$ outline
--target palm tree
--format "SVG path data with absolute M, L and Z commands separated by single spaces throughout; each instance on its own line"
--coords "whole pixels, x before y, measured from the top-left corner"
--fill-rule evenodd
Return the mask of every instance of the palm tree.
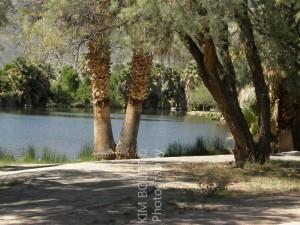
M 125 118 L 119 141 L 116 150 L 117 158 L 121 159 L 132 158 L 137 158 L 137 138 L 142 110 L 144 101 L 148 94 L 148 89 L 151 70 L 152 64 L 152 55 L 149 53 L 145 53 L 141 50 L 135 50 L 133 54 L 131 70 L 131 75 L 129 89 L 128 97 L 128 101 Z
M 100 38 L 89 41 L 88 49 L 89 49 L 87 66 L 89 71 L 91 75 L 92 85 L 92 93 L 94 109 L 94 155 L 96 159 L 114 159 L 115 155 L 114 151 L 115 145 L 113 137 L 110 115 L 109 85 L 110 71 L 110 62 L 111 56 L 109 39 L 106 35 L 102 35 Z

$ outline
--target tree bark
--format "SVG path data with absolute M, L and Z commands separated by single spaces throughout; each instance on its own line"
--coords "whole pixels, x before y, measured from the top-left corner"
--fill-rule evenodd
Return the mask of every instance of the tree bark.
M 116 146 L 117 158 L 119 159 L 138 158 L 137 149 L 137 139 L 140 121 L 142 111 L 143 103 L 146 98 L 148 94 L 148 87 L 152 64 L 152 55 L 145 53 L 141 51 L 134 51 L 133 60 L 132 58 L 131 76 L 129 90 L 129 98 L 127 106 L 125 118 L 119 141 L 117 147 Z
M 238 166 L 242 166 L 247 161 L 255 161 L 256 157 L 255 158 L 256 152 L 252 134 L 250 133 L 249 128 L 243 115 L 237 97 L 234 76 L 233 74 L 226 74 L 226 70 L 222 66 L 219 61 L 216 53 L 216 49 L 212 38 L 202 36 L 198 37 L 199 42 L 198 44 L 189 36 L 187 35 L 183 38 L 190 52 L 196 61 L 198 66 L 199 73 L 204 83 L 216 101 L 231 131 L 236 143 L 236 148 L 234 152 L 236 162 Z M 203 52 L 201 51 L 200 46 L 203 50 Z
M 138 157 L 137 150 L 137 139 L 139 127 L 143 104 L 144 103 L 140 102 L 129 101 L 127 106 L 124 123 L 123 126 L 118 144 L 116 148 L 117 156 L 118 159 L 129 159 L 136 158 Z
M 236 17 L 241 30 L 244 36 L 244 47 L 246 55 L 247 60 L 252 74 L 253 82 L 257 99 L 258 110 L 259 126 L 259 140 L 257 144 L 258 151 L 259 153 L 258 157 L 261 157 L 262 162 L 269 157 L 271 152 L 271 145 L 270 147 L 271 139 L 271 125 L 270 120 L 271 116 L 270 109 L 270 100 L 269 95 L 268 88 L 265 81 L 263 71 L 261 60 L 257 49 L 254 36 L 253 29 L 248 13 L 248 9 L 247 0 L 245 0 L 243 5 L 242 10 L 235 12 Z
M 102 37 L 96 40 L 91 40 L 88 47 L 89 49 L 87 66 L 89 71 L 91 75 L 92 87 L 92 92 L 94 112 L 94 157 L 97 159 L 115 159 L 115 154 L 114 150 L 115 146 L 112 130 L 110 115 L 109 85 L 110 71 L 110 47 L 109 38 L 103 35 Z

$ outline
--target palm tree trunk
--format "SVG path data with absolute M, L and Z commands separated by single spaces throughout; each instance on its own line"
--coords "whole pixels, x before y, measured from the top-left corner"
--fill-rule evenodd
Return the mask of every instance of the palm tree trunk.
M 253 28 L 248 14 L 248 1 L 244 0 L 243 11 L 242 9 L 240 13 L 238 10 L 235 14 L 240 27 L 244 35 L 244 47 L 246 55 L 247 60 L 252 74 L 253 82 L 257 98 L 258 111 L 259 121 L 259 140 L 257 146 L 260 156 L 263 161 L 269 157 L 271 152 L 271 145 L 270 147 L 271 139 L 271 125 L 270 120 L 271 116 L 270 109 L 270 100 L 269 95 L 268 88 L 265 81 L 261 61 L 256 45 L 253 32 Z
M 109 85 L 110 71 L 110 46 L 109 39 L 103 35 L 104 36 L 96 40 L 91 40 L 88 47 L 89 51 L 88 56 L 88 64 L 87 62 L 88 69 L 91 75 L 92 85 L 92 91 L 94 114 L 94 155 L 96 159 L 114 159 L 115 155 L 114 151 L 115 145 L 113 137 L 110 115 Z
M 125 118 L 119 141 L 116 150 L 117 154 L 117 158 L 121 159 L 136 158 L 138 157 L 137 152 L 137 139 L 143 103 L 146 98 L 148 94 L 148 87 L 152 64 L 152 55 L 143 53 L 142 51 L 134 51 L 133 59 L 132 60 L 131 75 L 128 98 L 129 97 L 127 106 Z

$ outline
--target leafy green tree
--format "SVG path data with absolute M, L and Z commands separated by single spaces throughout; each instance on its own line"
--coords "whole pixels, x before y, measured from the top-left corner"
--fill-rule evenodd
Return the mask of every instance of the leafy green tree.
M 88 77 L 84 77 L 81 81 L 78 88 L 76 92 L 76 100 L 80 102 L 82 104 L 86 106 L 90 105 L 91 103 L 92 98 L 91 93 L 91 82 L 89 78 Z
M 57 76 L 57 80 L 52 81 L 51 87 L 52 99 L 54 103 L 59 105 L 66 106 L 70 105 L 76 101 L 76 93 L 78 89 L 80 84 L 80 80 L 79 76 L 77 72 L 73 67 L 68 65 L 64 65 L 59 72 Z
M 151 1 L 136 0 L 134 4 L 126 10 L 128 16 L 130 21 L 139 23 L 146 28 L 150 26 L 155 28 L 157 32 L 152 32 L 153 35 L 147 39 L 154 45 L 163 41 L 157 33 L 166 29 L 171 37 L 175 32 L 184 43 L 196 62 L 199 74 L 204 84 L 216 101 L 234 137 L 236 144 L 235 157 L 238 165 L 242 165 L 246 161 L 264 162 L 268 157 L 269 135 L 267 123 L 268 123 L 268 110 L 267 101 L 268 97 L 265 93 L 266 87 L 261 67 L 260 58 L 257 52 L 256 44 L 253 37 L 253 32 L 248 15 L 248 9 L 249 5 L 243 1 L 213 1 L 209 0 L 201 1 L 159 1 L 155 0 Z M 258 99 L 259 111 L 261 120 L 260 129 L 262 138 L 260 142 L 256 143 L 253 138 L 239 104 L 236 81 L 236 75 L 229 49 L 230 43 L 230 32 L 229 25 L 238 22 L 246 41 L 251 47 L 245 49 L 249 66 L 251 69 L 252 80 L 254 83 Z M 129 12 L 138 12 L 140 17 L 136 15 L 131 16 Z M 238 15 L 243 16 L 243 22 L 233 15 Z M 265 150 L 260 146 L 266 146 Z M 136 18 L 141 18 L 139 22 Z M 243 46 L 247 47 L 247 43 Z
M 16 96 L 18 100 L 18 104 L 21 106 L 27 105 L 38 106 L 44 106 L 47 104 L 50 91 L 50 80 L 52 76 L 52 72 L 50 67 L 44 66 L 37 66 L 29 62 L 22 58 L 18 58 L 11 64 L 6 65 L 3 72 L 8 79 L 9 89 L 13 96 Z
M 185 84 L 185 93 L 189 109 L 208 109 L 216 106 L 216 104 L 213 98 L 199 77 L 196 64 L 192 62 L 193 63 L 188 63 L 186 67 L 183 71 L 182 74 L 182 78 Z
M 71 66 L 63 66 L 63 67 L 60 72 L 59 77 L 59 82 L 62 86 L 62 88 L 69 92 L 74 93 L 76 92 L 79 87 L 80 83 L 80 79 L 78 74 L 76 70 Z
M 0 95 L 2 95 L 6 93 L 10 92 L 11 88 L 10 89 L 9 79 L 4 70 L 0 70 Z
M 191 99 L 190 108 L 195 109 L 208 110 L 216 107 L 216 103 L 215 101 L 208 90 L 207 89 L 203 84 L 199 84 L 191 93 Z

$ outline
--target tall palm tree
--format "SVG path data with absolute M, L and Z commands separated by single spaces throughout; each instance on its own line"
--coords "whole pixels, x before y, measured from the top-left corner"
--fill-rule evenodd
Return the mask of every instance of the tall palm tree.
M 91 75 L 92 85 L 92 93 L 94 109 L 94 155 L 96 159 L 114 159 L 115 155 L 114 151 L 115 145 L 112 130 L 110 115 L 109 85 L 111 52 L 110 51 L 110 44 L 108 35 L 102 35 L 102 37 L 94 39 L 89 41 L 88 49 L 89 49 L 87 66 L 89 71 Z
M 141 50 L 134 50 L 133 59 L 132 57 L 131 74 L 130 83 L 128 97 L 128 101 L 125 118 L 119 141 L 116 150 L 117 158 L 122 159 L 133 158 L 137 158 L 137 138 L 142 110 L 144 100 L 145 100 L 148 94 L 148 89 L 151 70 L 152 64 L 152 55 L 148 53 L 145 53 Z

